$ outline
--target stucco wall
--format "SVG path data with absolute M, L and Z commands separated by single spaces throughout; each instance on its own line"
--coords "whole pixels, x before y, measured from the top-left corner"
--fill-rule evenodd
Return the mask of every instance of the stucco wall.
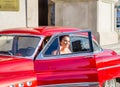
M 111 31 L 113 27 L 112 27 L 114 24 L 114 20 L 112 20 L 112 15 L 114 18 L 114 14 L 113 16 L 112 14 L 114 10 L 115 9 L 111 7 L 113 7 L 112 4 L 109 3 L 108 5 L 108 3 L 100 2 L 98 4 L 98 31 L 100 32 L 104 31 L 102 32 L 107 32 Z M 112 12 L 112 10 L 113 10 L 113 11 Z M 112 21 L 113 21 L 113 22 L 112 23 Z
M 20 8 L 19 6 L 19 11 L 0 11 L 0 29 L 10 28 L 19 27 L 25 27 L 26 25 L 26 13 L 25 0 L 19 0 L 19 4 Z
M 97 9 L 96 2 L 93 2 L 96 0 L 89 0 L 89 2 L 85 0 L 82 1 L 82 2 L 78 0 L 72 1 L 74 0 L 68 0 L 70 1 L 64 0 L 56 0 L 56 4 L 55 2 L 56 7 L 54 8 L 56 8 L 55 13 L 55 21 L 56 25 L 63 26 L 76 27 L 84 29 L 89 29 L 87 28 L 95 30 L 96 28 L 96 26 L 92 26 L 96 24 L 96 10 L 94 9 Z M 92 23 L 93 21 L 94 23 L 94 24 Z
M 97 14 L 98 12 L 97 19 L 98 20 L 97 23 L 98 27 L 97 25 L 97 31 L 99 32 L 100 36 L 99 38 L 100 42 L 101 45 L 105 45 L 110 44 L 117 43 L 119 38 L 118 39 L 118 35 L 116 31 L 115 33 L 115 27 L 116 29 L 115 24 L 116 24 L 115 21 L 116 20 L 115 13 L 115 7 L 114 9 L 115 5 L 114 7 L 115 3 L 114 2 L 110 3 L 112 2 L 98 1 L 97 5 L 98 4 Z
M 38 25 L 38 17 L 39 19 L 38 14 L 38 0 L 27 0 L 27 27 L 37 27 Z
M 19 0 L 19 11 L 0 11 L 0 29 L 12 28 L 19 27 L 34 27 L 38 26 L 38 0 Z
M 113 0 L 55 0 L 55 6 L 56 4 L 55 10 L 56 8 L 55 19 L 56 25 L 61 26 L 77 27 L 81 29 L 91 29 L 93 33 L 97 38 L 98 42 L 102 45 L 104 45 L 116 43 L 118 42 L 118 36 L 116 32 L 115 31 L 115 13 L 114 9 L 115 1 Z M 111 41 L 111 38 L 115 38 L 113 39 Z

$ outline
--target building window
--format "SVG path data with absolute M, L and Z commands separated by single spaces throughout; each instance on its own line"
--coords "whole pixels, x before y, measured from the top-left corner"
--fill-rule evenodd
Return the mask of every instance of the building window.
M 120 28 L 120 6 L 117 6 L 117 28 Z

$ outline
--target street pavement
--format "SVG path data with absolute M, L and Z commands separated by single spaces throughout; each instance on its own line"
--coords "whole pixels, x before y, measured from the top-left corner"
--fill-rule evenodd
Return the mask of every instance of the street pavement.
M 107 45 L 102 46 L 103 49 L 111 49 L 115 51 L 119 54 L 120 54 L 120 40 L 118 43 Z

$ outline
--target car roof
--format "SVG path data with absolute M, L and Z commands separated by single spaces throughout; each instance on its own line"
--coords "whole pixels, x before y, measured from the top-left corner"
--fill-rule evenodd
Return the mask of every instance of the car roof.
M 78 31 L 81 29 L 75 28 L 62 27 L 54 26 L 40 26 L 42 27 L 30 28 L 14 28 L 2 30 L 1 29 L 0 34 L 8 34 L 13 35 L 14 34 L 27 35 L 27 34 L 32 35 L 37 35 L 50 36 L 57 33 L 58 35 L 58 33 L 67 32 Z
M 47 36 L 51 36 L 55 34 L 58 34 L 68 32 L 74 32 L 82 30 L 78 28 L 67 27 L 55 26 L 39 26 L 41 27 L 36 27 L 32 28 L 28 27 L 16 28 L 5 29 L 0 31 L 0 36 L 1 34 L 14 35 L 31 35 L 40 36 L 38 35 Z M 92 34 L 92 38 L 95 40 L 96 40 L 96 36 L 95 38 Z

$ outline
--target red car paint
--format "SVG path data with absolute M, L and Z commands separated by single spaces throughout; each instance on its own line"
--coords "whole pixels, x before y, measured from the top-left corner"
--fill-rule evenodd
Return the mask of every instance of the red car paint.
M 28 87 L 29 86 L 25 86 L 27 81 L 31 81 L 33 82 L 32 87 L 36 87 L 36 76 L 34 72 L 33 61 L 28 59 L 20 58 L 13 57 L 9 56 L 2 56 L 1 54 L 0 59 L 0 87 L 8 87 L 13 84 L 17 86 L 14 87 L 18 87 L 18 83 L 24 83 L 24 87 Z
M 48 86 L 52 87 L 56 85 L 69 87 L 70 85 L 74 85 L 71 87 L 102 87 L 105 82 L 106 81 L 111 79 L 120 77 L 120 55 L 117 55 L 117 53 L 111 50 L 103 50 L 99 52 L 91 52 L 76 54 L 65 55 L 61 56 L 57 56 L 45 57 L 45 60 L 43 54 L 43 59 L 41 59 L 41 57 L 39 53 L 43 51 L 39 51 L 41 47 L 41 44 L 39 47 L 39 44 L 37 48 L 36 46 L 36 50 L 33 56 L 21 57 L 23 56 L 15 55 L 0 55 L 0 87 L 10 87 L 10 85 L 15 85 L 13 86 L 18 87 L 18 84 L 21 83 L 26 87 L 41 87 Z M 46 36 L 51 36 L 57 33 L 58 35 L 62 33 L 69 32 L 76 32 L 81 30 L 74 28 L 59 27 L 55 27 L 49 26 L 51 27 L 42 26 L 44 27 L 34 28 L 18 28 L 0 31 L 0 35 L 15 35 L 38 36 L 43 36 L 43 38 L 48 37 Z M 27 83 L 29 81 L 33 82 L 31 86 L 28 86 Z M 91 40 L 96 41 L 95 37 L 93 36 Z M 83 34 L 83 35 L 88 36 L 88 34 L 84 33 Z M 45 39 L 40 39 L 43 40 Z

